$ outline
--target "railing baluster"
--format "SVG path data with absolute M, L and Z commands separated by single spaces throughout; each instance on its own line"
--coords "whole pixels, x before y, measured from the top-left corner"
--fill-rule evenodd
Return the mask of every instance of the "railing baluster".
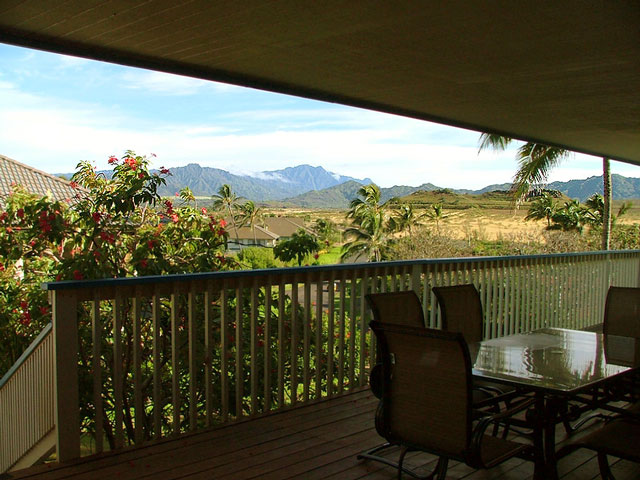
M 122 448 L 124 444 L 123 415 L 123 385 L 124 381 L 123 374 L 123 362 L 122 333 L 124 309 L 123 300 L 122 296 L 116 296 L 114 301 L 113 312 L 113 380 L 115 419 L 114 429 L 115 445 L 116 448 Z
M 285 338 L 285 317 L 286 313 L 285 308 L 285 285 L 284 280 L 281 280 L 278 287 L 278 347 L 278 363 L 277 367 L 278 373 L 278 407 L 283 408 L 285 404 L 285 387 L 284 374 Z
M 323 320 L 323 281 L 321 275 L 316 282 L 316 298 L 315 321 L 315 398 L 319 400 L 322 396 L 322 362 L 324 354 L 322 346 Z
M 230 397 L 229 376 L 229 361 L 230 352 L 229 331 L 228 318 L 229 320 L 228 303 L 228 286 L 226 281 L 223 281 L 220 296 L 220 358 L 221 366 L 220 371 L 221 395 L 221 415 L 223 423 L 229 420 Z
M 258 308 L 258 292 L 259 288 L 256 277 L 253 282 L 251 289 L 250 324 L 250 356 L 251 360 L 250 369 L 250 381 L 251 385 L 250 400 L 250 415 L 256 415 L 257 411 L 258 379 Z
M 171 336 L 171 368 L 172 390 L 172 429 L 175 436 L 180 432 L 180 407 L 179 384 L 179 364 L 178 362 L 179 350 L 178 300 L 177 294 L 172 292 L 170 299 Z
M 355 269 L 352 274 L 350 289 L 350 309 L 349 316 L 350 314 L 349 333 L 349 390 L 353 389 L 355 385 L 355 346 L 356 336 L 355 332 L 356 320 L 356 298 L 357 274 Z
M 212 425 L 213 415 L 213 352 L 214 348 L 213 343 L 213 323 L 214 321 L 212 304 L 214 296 L 212 282 L 208 281 L 203 300 L 204 316 L 204 356 L 203 363 L 205 368 L 204 372 L 205 392 L 205 425 L 208 427 Z
M 311 286 L 308 275 L 305 279 L 303 293 L 304 291 L 304 314 L 303 337 L 303 401 L 306 402 L 309 400 L 310 372 L 309 373 L 310 353 L 310 335 L 311 313 Z
M 154 438 L 158 439 L 163 436 L 161 418 L 162 418 L 163 402 L 161 390 L 162 368 L 160 337 L 161 336 L 160 327 L 160 304 L 158 296 L 154 294 L 152 298 L 152 322 L 153 338 L 152 342 L 153 358 L 153 407 L 154 429 Z
M 367 309 L 365 296 L 368 292 L 369 278 L 366 271 L 364 271 L 361 280 L 361 290 L 359 306 L 360 314 L 359 338 L 360 340 L 359 371 L 359 385 L 362 386 L 366 384 L 367 380 L 365 373 L 366 355 L 368 330 L 367 313 Z
M 271 380 L 272 376 L 271 371 L 272 367 L 271 360 L 271 355 L 272 311 L 272 281 L 271 277 L 268 277 L 265 287 L 265 315 L 263 327 L 262 341 L 263 341 L 264 374 L 263 381 L 264 385 L 263 400 L 264 398 L 263 412 L 267 412 L 271 410 L 272 406 L 272 401 L 271 392 L 272 384 Z
M 327 346 L 327 396 L 332 397 L 334 393 L 334 350 L 335 328 L 335 276 L 335 272 L 332 271 L 328 283 L 328 301 L 327 299 L 328 307 L 327 313 L 328 317 Z
M 136 295 L 132 300 L 133 332 L 133 359 L 134 381 L 134 403 L 135 407 L 134 414 L 134 438 L 136 444 L 141 444 L 144 439 L 144 423 L 143 400 L 142 385 L 143 381 L 142 374 L 142 348 L 141 321 L 140 317 L 141 313 L 141 301 L 140 297 Z
M 187 296 L 188 346 L 189 376 L 189 430 L 194 432 L 197 428 L 197 409 L 196 407 L 197 401 L 197 337 L 195 312 L 196 302 L 195 294 L 190 291 Z
M 100 453 L 104 450 L 103 439 L 104 435 L 103 430 L 103 412 L 102 389 L 101 341 L 103 333 L 102 330 L 102 324 L 100 310 L 100 303 L 99 299 L 94 299 L 92 303 L 92 359 L 93 381 L 93 402 L 95 410 L 94 429 L 95 427 L 95 445 L 96 453 Z
M 298 286 L 297 279 L 294 277 L 291 288 L 292 288 L 291 301 L 291 360 L 291 404 L 296 405 L 298 398 L 298 377 L 297 373 L 298 365 L 298 357 L 297 353 L 299 340 L 297 331 L 298 327 L 298 321 L 297 317 L 298 309 Z
M 343 271 L 340 281 L 340 309 L 339 313 L 340 317 L 339 324 L 339 332 L 338 371 L 338 390 L 341 394 L 344 390 L 345 345 L 346 325 L 346 271 Z
M 239 282 L 235 290 L 235 297 L 236 301 L 235 312 L 235 345 L 236 349 L 235 360 L 235 419 L 237 420 L 243 417 L 244 376 L 243 366 L 244 362 L 243 355 L 243 297 L 242 293 L 243 285 Z

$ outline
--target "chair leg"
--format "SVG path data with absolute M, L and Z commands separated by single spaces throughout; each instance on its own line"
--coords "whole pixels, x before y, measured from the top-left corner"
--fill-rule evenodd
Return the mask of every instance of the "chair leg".
M 420 475 L 408 468 L 403 466 L 398 462 L 392 460 L 376 454 L 386 449 L 397 446 L 396 444 L 392 444 L 387 442 L 358 455 L 356 459 L 363 460 L 361 459 L 376 461 L 392 467 L 401 469 L 405 473 L 410 476 L 419 480 L 430 480 L 434 478 L 434 474 L 423 476 Z M 401 456 L 402 460 L 404 457 L 402 454 Z
M 598 452 L 598 462 L 602 479 L 603 480 L 615 480 L 615 477 L 613 475 L 609 466 L 606 454 Z
M 446 480 L 446 475 L 448 467 L 448 458 L 444 457 L 440 457 L 434 473 L 435 475 L 437 472 L 437 480 Z
M 400 456 L 398 462 L 398 477 L 397 475 L 398 480 L 401 480 L 402 476 L 403 466 L 404 459 L 407 452 L 408 452 L 408 448 L 404 447 L 401 450 Z

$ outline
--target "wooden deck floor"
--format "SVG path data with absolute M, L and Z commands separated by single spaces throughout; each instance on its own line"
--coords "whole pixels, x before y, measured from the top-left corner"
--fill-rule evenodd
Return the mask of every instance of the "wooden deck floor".
M 382 442 L 373 428 L 373 416 L 377 400 L 366 390 L 345 396 L 171 440 L 166 440 L 140 448 L 87 457 L 65 465 L 50 464 L 1 475 L 0 479 L 72 479 L 76 480 L 181 479 L 356 479 L 379 480 L 395 478 L 395 471 L 377 462 L 363 462 L 356 459 L 356 454 Z M 472 480 L 493 479 L 527 479 L 532 477 L 533 469 L 532 463 L 514 459 L 490 471 L 475 471 L 461 463 L 451 463 L 447 478 Z M 563 480 L 582 480 L 599 478 L 596 458 L 590 452 L 582 450 L 562 460 L 559 467 Z M 640 465 L 618 460 L 613 465 L 613 470 L 619 480 L 640 478 Z M 435 457 L 425 454 L 414 454 L 407 459 L 409 465 L 430 467 L 435 464 Z

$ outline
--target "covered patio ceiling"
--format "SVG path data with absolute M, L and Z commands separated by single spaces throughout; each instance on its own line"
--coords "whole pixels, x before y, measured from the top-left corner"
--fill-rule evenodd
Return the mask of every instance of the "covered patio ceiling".
M 637 0 L 528 2 L 451 0 L 446 2 L 410 0 L 378 1 L 326 1 L 275 0 L 271 1 L 131 0 L 92 1 L 82 0 L 0 0 L 0 42 L 174 73 L 355 106 L 551 144 L 640 165 L 640 4 Z

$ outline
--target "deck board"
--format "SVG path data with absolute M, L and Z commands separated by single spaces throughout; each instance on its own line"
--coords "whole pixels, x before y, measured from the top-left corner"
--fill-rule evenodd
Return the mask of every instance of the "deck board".
M 0 476 L 0 480 L 19 479 L 63 480 L 142 479 L 156 480 L 203 479 L 302 479 L 317 480 L 342 479 L 385 480 L 395 478 L 395 470 L 377 462 L 356 460 L 357 454 L 382 442 L 372 423 L 377 401 L 366 388 L 356 392 L 266 416 L 250 419 L 173 439 L 166 439 L 139 447 L 87 457 L 63 465 L 53 464 L 43 465 Z M 450 462 L 447 478 L 471 480 L 519 480 L 532 478 L 533 464 L 519 459 L 513 459 L 489 471 L 476 471 L 459 462 Z M 559 470 L 562 480 L 586 480 L 599 478 L 597 462 L 592 452 L 580 450 L 560 461 Z M 640 479 L 640 465 L 624 461 L 612 461 L 612 469 L 620 480 Z M 421 453 L 412 453 L 407 456 L 407 464 L 425 473 L 435 466 L 436 456 Z M 397 458 L 397 449 L 388 451 L 390 457 Z M 558 441 L 562 440 L 563 432 L 559 428 Z

